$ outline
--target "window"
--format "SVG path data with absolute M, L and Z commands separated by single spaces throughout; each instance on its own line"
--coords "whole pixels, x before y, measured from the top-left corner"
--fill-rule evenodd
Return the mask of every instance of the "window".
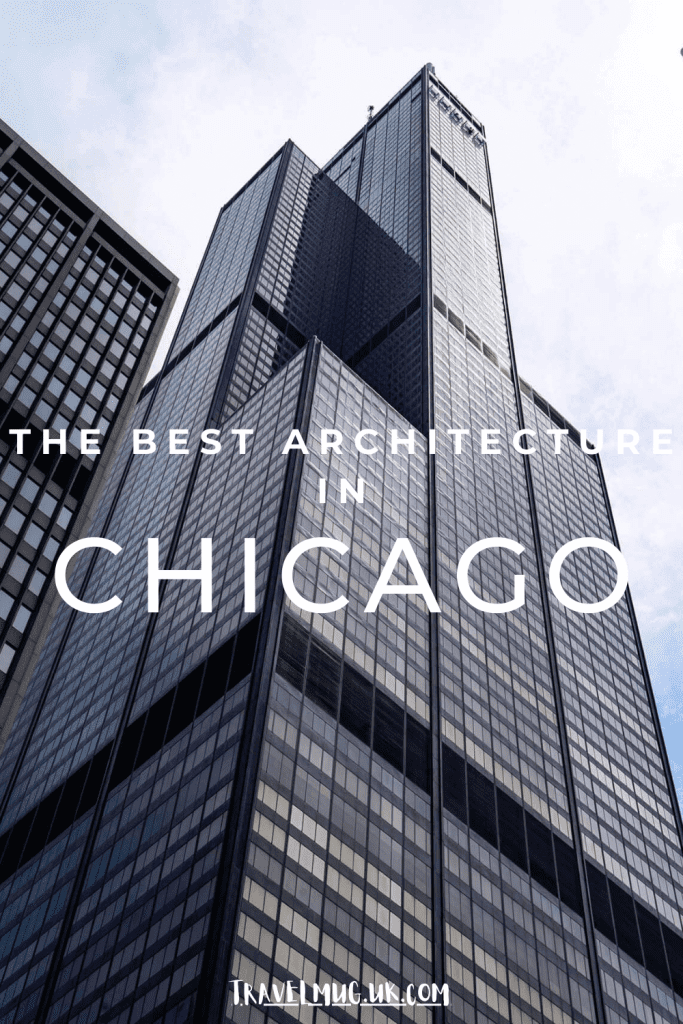
M 8 619 L 14 604 L 14 599 L 10 594 L 3 590 L 0 590 L 0 618 L 4 620 Z
M 23 632 L 30 619 L 32 612 L 28 607 L 22 604 L 19 609 L 14 619 L 13 624 L 14 628 L 21 632 Z
M 7 672 L 9 668 L 16 650 L 9 644 L 5 643 L 0 651 L 0 671 Z
M 32 547 L 37 549 L 44 535 L 44 530 L 39 527 L 35 523 L 31 523 L 27 529 L 24 538 L 25 542 L 29 544 Z
M 50 494 L 45 494 L 41 499 L 38 507 L 46 516 L 50 517 L 54 511 L 57 505 L 57 501 Z
M 38 595 L 44 584 L 46 579 L 46 575 L 38 570 L 37 569 L 34 573 L 28 588 L 32 593 Z
M 55 555 L 59 549 L 59 542 L 54 538 L 50 538 L 47 542 L 43 551 L 43 556 L 50 561 L 54 560 Z
M 20 478 L 20 471 L 14 466 L 9 464 L 5 467 L 1 479 L 11 487 L 12 487 L 17 483 Z
M 17 509 L 13 507 L 8 515 L 5 523 L 6 527 L 14 533 L 18 535 L 27 517 Z
M 23 483 L 20 489 L 20 493 L 27 501 L 32 502 L 39 490 L 38 485 L 28 478 Z
M 18 555 L 16 555 L 9 569 L 9 575 L 19 583 L 23 582 L 27 572 L 30 567 L 30 563 L 25 559 Z

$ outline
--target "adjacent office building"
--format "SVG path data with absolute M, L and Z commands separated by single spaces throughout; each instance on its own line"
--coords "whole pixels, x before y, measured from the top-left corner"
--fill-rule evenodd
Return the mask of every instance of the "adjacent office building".
M 146 454 L 119 453 L 89 532 L 120 544 L 120 552 L 87 551 L 76 561 L 70 589 L 86 602 L 121 601 L 103 615 L 60 608 L 0 762 L 0 958 L 2 1023 L 267 1021 L 557 1022 L 673 1022 L 683 1019 L 683 929 L 678 896 L 683 866 L 680 819 L 630 597 L 591 615 L 570 610 L 548 590 L 549 560 L 564 543 L 582 536 L 617 542 L 599 459 L 583 450 L 576 429 L 518 376 L 514 361 L 484 129 L 427 65 L 321 170 L 288 142 L 221 211 L 163 370 L 145 387 L 133 419 Z M 611 592 L 616 571 L 608 552 L 587 548 L 567 559 L 561 583 L 573 600 L 593 604 Z M 148 612 L 147 538 L 155 538 L 164 570 L 197 570 L 212 537 L 212 603 L 208 609 L 207 580 L 161 579 L 158 612 Z M 463 551 L 484 537 L 512 537 L 525 550 L 486 549 L 470 564 L 468 597 L 456 570 Z M 293 545 L 317 537 L 332 538 L 348 550 L 310 546 L 290 568 L 293 590 L 285 597 L 280 568 Z M 366 611 L 378 578 L 399 537 L 405 539 L 389 585 L 403 586 Z M 527 585 L 524 605 L 501 615 L 475 605 L 509 602 L 521 571 Z M 337 1004 L 299 1005 L 302 980 L 309 1003 L 317 985 L 337 985 Z M 423 572 L 438 600 L 438 613 L 412 592 Z M 480 431 L 490 429 L 497 454 L 481 454 Z
M 169 272 L 7 126 L 0 121 L 0 747 L 10 728 L 56 606 L 54 586 L 49 583 L 56 553 L 70 538 L 85 533 L 102 483 L 147 372 L 176 291 L 176 280 Z M 91 452 L 99 447 L 99 456 L 81 453 L 81 429 L 93 430 Z

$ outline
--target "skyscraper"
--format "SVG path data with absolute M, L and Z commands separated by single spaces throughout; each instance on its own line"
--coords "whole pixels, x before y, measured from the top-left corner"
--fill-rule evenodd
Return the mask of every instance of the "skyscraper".
M 585 536 L 617 544 L 599 459 L 583 450 L 578 431 L 516 374 L 483 127 L 426 66 L 321 170 L 288 142 L 221 211 L 163 370 L 143 391 L 134 419 L 139 455 L 127 444 L 118 457 L 89 532 L 116 542 L 122 550 L 86 552 L 75 563 L 70 590 L 89 604 L 121 599 L 112 611 L 92 615 L 61 606 L 0 763 L 1 1013 L 5 1022 L 97 1022 L 328 1020 L 667 1022 L 683 1018 L 683 931 L 677 894 L 682 864 L 680 821 L 630 597 L 595 615 L 569 609 L 548 585 L 551 560 L 562 544 Z M 567 558 L 560 581 L 569 600 L 596 604 L 612 591 L 616 572 L 609 551 L 585 547 Z M 337 1005 L 298 1005 L 301 983 L 338 985 Z M 482 549 L 463 576 L 462 554 L 481 538 L 509 538 L 524 548 Z M 371 597 L 393 551 L 396 558 L 389 591 L 373 609 Z M 489 605 L 508 603 L 523 571 L 525 602 L 503 613 Z M 162 571 L 201 571 L 202 580 L 160 578 L 154 537 Z M 212 538 L 212 588 L 208 587 L 208 548 L 201 538 Z M 427 579 L 440 610 L 427 607 Z
M 86 532 L 98 493 L 147 372 L 176 291 L 176 279 L 170 273 L 6 125 L 0 121 L 0 747 L 5 740 L 56 607 L 56 592 L 49 579 L 57 551 L 72 537 Z M 81 451 L 81 430 L 91 430 L 90 453 Z

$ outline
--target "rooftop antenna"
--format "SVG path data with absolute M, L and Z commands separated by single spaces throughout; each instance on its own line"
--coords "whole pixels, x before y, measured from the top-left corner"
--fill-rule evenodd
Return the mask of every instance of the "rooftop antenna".
M 367 121 L 371 121 L 374 111 L 374 106 L 370 104 L 367 108 Z

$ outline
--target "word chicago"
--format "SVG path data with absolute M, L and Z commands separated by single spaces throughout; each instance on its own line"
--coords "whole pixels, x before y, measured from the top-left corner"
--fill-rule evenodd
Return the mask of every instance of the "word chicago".
M 624 595 L 628 580 L 627 566 L 623 555 L 615 546 L 599 538 L 582 537 L 564 544 L 552 558 L 548 574 L 550 588 L 559 602 L 572 611 L 582 614 L 598 613 L 610 608 Z M 375 613 L 381 600 L 390 595 L 420 595 L 431 613 L 440 613 L 440 607 L 409 539 L 401 536 L 395 542 L 387 558 L 364 610 L 367 615 Z M 564 562 L 573 552 L 588 548 L 600 549 L 610 556 L 616 568 L 616 582 L 611 593 L 601 600 L 587 603 L 574 600 L 563 588 L 560 575 Z M 472 588 L 469 578 L 469 570 L 475 558 L 488 549 L 505 549 L 520 557 L 525 549 L 519 542 L 505 537 L 492 537 L 479 540 L 466 549 L 459 560 L 456 573 L 458 587 L 464 599 L 477 610 L 491 614 L 511 612 L 521 607 L 525 600 L 525 575 L 521 573 L 513 575 L 513 596 L 509 601 L 491 602 L 479 597 Z M 201 612 L 210 613 L 213 609 L 212 578 L 212 538 L 200 538 L 200 567 L 196 569 L 161 569 L 159 562 L 159 538 L 147 538 L 148 613 L 159 612 L 159 585 L 161 580 L 198 580 L 201 585 Z M 349 602 L 343 594 L 329 601 L 313 601 L 304 597 L 296 588 L 294 574 L 299 559 L 308 551 L 327 550 L 343 558 L 351 549 L 343 542 L 333 538 L 313 537 L 296 544 L 283 559 L 281 580 L 285 593 L 292 603 L 306 612 L 321 614 L 334 614 Z M 67 586 L 67 571 L 71 560 L 78 552 L 90 548 L 101 548 L 115 556 L 123 550 L 119 544 L 105 538 L 92 537 L 76 541 L 66 547 L 57 560 L 55 568 L 55 583 L 61 598 L 74 609 L 91 614 L 111 612 L 123 602 L 116 594 L 98 602 L 86 602 L 76 597 Z M 256 538 L 245 538 L 243 544 L 244 611 L 256 612 Z M 402 560 L 412 574 L 415 583 L 391 583 L 391 578 Z

